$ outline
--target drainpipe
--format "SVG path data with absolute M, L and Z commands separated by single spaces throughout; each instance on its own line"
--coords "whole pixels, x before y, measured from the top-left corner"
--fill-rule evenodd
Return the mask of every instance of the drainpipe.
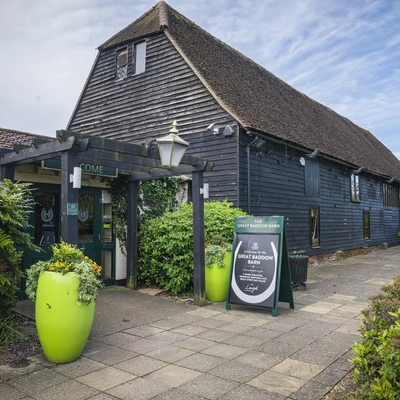
M 251 175 L 250 170 L 250 146 L 248 146 L 246 147 L 247 159 L 247 213 L 250 214 L 250 206 L 251 198 L 250 194 L 251 186 L 250 179 Z
M 247 213 L 251 215 L 251 174 L 250 155 L 250 149 L 255 143 L 259 141 L 259 139 L 257 135 L 254 140 L 246 147 L 247 159 L 247 209 Z

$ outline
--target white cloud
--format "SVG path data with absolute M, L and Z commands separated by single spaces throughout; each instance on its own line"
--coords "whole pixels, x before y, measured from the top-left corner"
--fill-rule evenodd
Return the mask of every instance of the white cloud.
M 400 154 L 400 69 L 399 65 L 400 55 L 400 2 L 383 0 L 300 0 L 218 0 L 205 0 L 198 2 L 183 0 L 167 0 L 167 3 L 209 32 L 238 50 L 305 94 L 326 105 L 373 133 L 396 154 Z M 65 128 L 97 53 L 95 48 L 136 19 L 157 3 L 157 0 L 60 0 L 52 2 L 45 0 L 14 0 L 0 3 L 0 51 L 2 55 L 0 66 L 0 126 L 43 134 L 54 135 L 56 129 Z

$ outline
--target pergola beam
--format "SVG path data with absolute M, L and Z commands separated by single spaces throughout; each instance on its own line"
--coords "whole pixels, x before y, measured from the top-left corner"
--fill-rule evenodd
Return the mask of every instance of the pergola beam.
M 207 163 L 206 161 L 202 161 L 196 166 L 181 165 L 178 167 L 166 169 L 161 168 L 152 170 L 148 172 L 136 172 L 128 176 L 128 181 L 135 181 L 139 180 L 142 181 L 156 179 L 164 178 L 170 176 L 183 175 L 192 174 L 196 172 L 203 171 L 207 172 L 211 171 L 214 165 L 213 163 Z
M 0 159 L 0 165 L 4 165 L 12 163 L 17 164 L 25 164 L 29 163 L 34 162 L 39 159 L 51 158 L 56 156 L 60 154 L 61 152 L 70 150 L 77 142 L 76 138 L 72 137 L 66 141 L 61 143 L 56 141 L 44 143 L 36 148 L 35 146 L 29 146 L 31 147 L 21 149 L 18 153 L 16 152 L 9 152 L 3 155 Z
M 203 172 L 212 170 L 213 164 L 194 156 L 185 155 L 177 168 L 162 169 L 157 147 L 152 142 L 144 146 L 61 130 L 57 132 L 57 140 L 49 141 L 35 141 L 33 145 L 29 147 L 21 146 L 12 151 L 3 150 L 0 154 L 1 177 L 12 177 L 16 165 L 38 162 L 51 158 L 61 157 L 61 236 L 63 240 L 72 243 L 78 243 L 78 216 L 73 211 L 74 206 L 78 204 L 78 191 L 72 188 L 69 179 L 74 167 L 84 163 L 100 162 L 104 167 L 113 167 L 118 168 L 120 174 L 128 176 L 128 233 L 129 242 L 127 246 L 127 287 L 136 288 L 137 282 L 137 217 L 136 213 L 138 190 L 138 181 L 143 180 L 148 180 L 186 174 L 192 174 L 194 261 L 194 297 L 196 305 L 205 305 L 204 246 L 204 200 L 201 191 L 203 184 Z

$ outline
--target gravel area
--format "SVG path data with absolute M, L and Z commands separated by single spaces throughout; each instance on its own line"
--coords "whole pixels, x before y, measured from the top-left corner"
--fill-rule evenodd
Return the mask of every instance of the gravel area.
M 34 321 L 28 319 L 17 315 L 18 321 L 17 329 L 26 335 L 27 340 L 23 341 L 13 341 L 7 346 L 0 346 L 0 365 L 7 365 L 13 368 L 21 368 L 26 367 L 30 363 L 27 358 L 34 355 L 42 353 L 41 345 L 38 338 Z

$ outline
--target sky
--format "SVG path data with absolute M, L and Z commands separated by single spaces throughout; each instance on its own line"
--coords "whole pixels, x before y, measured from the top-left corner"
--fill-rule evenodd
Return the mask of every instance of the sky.
M 372 133 L 400 159 L 400 0 L 166 0 L 169 5 L 213 35 L 253 60 L 301 92 L 332 109 Z M 143 14 L 156 4 L 158 0 L 0 0 L 0 127 L 54 137 L 57 129 L 65 129 L 97 54 L 97 47 Z

